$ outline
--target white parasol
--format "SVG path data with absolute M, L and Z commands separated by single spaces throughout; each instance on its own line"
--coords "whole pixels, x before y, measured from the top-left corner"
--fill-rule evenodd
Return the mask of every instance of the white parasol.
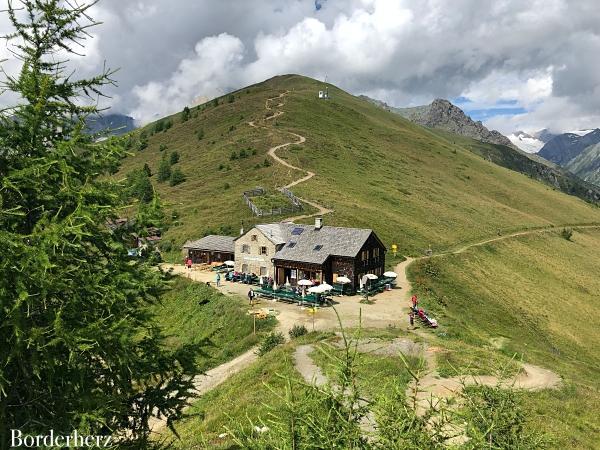
M 397 276 L 398 275 L 394 272 L 390 271 L 383 273 L 383 276 L 389 278 L 396 278 Z
M 313 285 L 312 281 L 306 279 L 302 279 L 298 281 L 297 284 L 301 286 L 311 286 Z
M 346 284 L 351 283 L 351 280 L 347 277 L 345 276 L 341 276 L 336 279 L 336 283 L 342 284 Z
M 379 277 L 374 274 L 372 274 L 370 273 L 365 275 L 367 279 L 371 280 L 375 280 Z
M 322 291 L 325 292 L 329 291 L 333 289 L 333 286 L 332 286 L 327 283 L 322 283 L 318 286 L 321 287 Z
M 285 285 L 286 287 L 290 287 L 291 285 L 289 281 L 289 279 L 290 278 L 286 277 L 286 281 Z
M 223 263 L 228 266 L 234 266 L 235 264 L 235 262 L 230 260 L 226 261 Z

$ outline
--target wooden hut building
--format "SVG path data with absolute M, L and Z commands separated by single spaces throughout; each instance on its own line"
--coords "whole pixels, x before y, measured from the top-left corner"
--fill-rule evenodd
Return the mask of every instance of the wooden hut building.
M 183 254 L 185 258 L 190 257 L 194 264 L 202 263 L 206 264 L 217 263 L 222 263 L 229 260 L 234 260 L 234 244 L 235 238 L 230 236 L 208 235 L 198 240 L 186 242 L 183 247 Z

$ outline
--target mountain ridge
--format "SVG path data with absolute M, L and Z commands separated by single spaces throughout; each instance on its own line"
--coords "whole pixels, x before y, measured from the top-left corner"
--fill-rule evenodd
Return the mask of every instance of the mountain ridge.
M 384 102 L 365 96 L 359 96 L 391 112 L 398 114 L 414 123 L 431 128 L 437 128 L 484 142 L 509 146 L 513 146 L 512 142 L 505 136 L 495 130 L 489 130 L 479 121 L 474 121 L 458 107 L 446 99 L 436 98 L 431 104 L 404 108 L 391 107 Z

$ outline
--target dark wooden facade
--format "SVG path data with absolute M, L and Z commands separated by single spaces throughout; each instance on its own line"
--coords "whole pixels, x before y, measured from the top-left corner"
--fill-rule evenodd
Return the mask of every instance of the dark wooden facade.
M 234 261 L 234 253 L 210 250 L 188 249 L 188 257 L 191 258 L 194 264 L 201 264 L 222 263 L 229 260 Z
M 322 264 L 316 264 L 304 262 L 284 260 L 274 258 L 275 274 L 275 281 L 279 284 L 283 284 L 288 281 L 295 286 L 298 280 L 305 278 L 331 284 L 336 282 L 337 277 L 346 276 L 352 281 L 351 285 L 353 289 L 358 289 L 360 278 L 369 272 L 381 277 L 385 270 L 385 257 L 386 249 L 375 233 L 371 234 L 355 257 L 330 255 Z

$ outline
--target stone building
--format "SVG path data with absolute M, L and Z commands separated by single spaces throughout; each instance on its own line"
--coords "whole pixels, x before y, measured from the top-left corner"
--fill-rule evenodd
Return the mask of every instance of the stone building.
M 365 274 L 370 273 L 380 276 L 385 270 L 385 258 L 386 248 L 373 230 L 341 227 L 323 226 L 322 219 L 317 217 L 314 225 L 306 225 L 290 223 L 259 224 L 235 240 L 235 271 L 273 277 L 278 284 L 289 283 L 294 286 L 299 280 L 304 278 L 321 282 L 334 283 L 339 276 L 346 276 L 351 280 L 353 289 L 358 287 L 359 281 Z

